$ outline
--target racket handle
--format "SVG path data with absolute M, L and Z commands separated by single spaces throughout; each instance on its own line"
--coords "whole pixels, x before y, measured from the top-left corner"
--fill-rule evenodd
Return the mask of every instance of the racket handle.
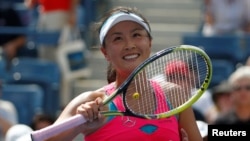
M 31 136 L 32 141 L 43 141 L 62 132 L 86 122 L 86 120 L 83 116 L 79 114 L 80 115 L 76 115 L 62 122 L 57 124 L 53 124 L 44 128 L 43 128 L 39 130 L 34 131 L 30 134 Z

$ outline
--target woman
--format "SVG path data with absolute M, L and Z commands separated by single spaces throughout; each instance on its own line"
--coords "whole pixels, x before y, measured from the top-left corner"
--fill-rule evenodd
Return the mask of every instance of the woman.
M 76 136 L 81 133 L 85 136 L 84 140 L 86 141 L 127 140 L 135 141 L 140 140 L 180 140 L 181 135 L 182 140 L 201 141 L 202 139 L 198 129 L 192 109 L 190 108 L 184 111 L 179 115 L 164 119 L 158 120 L 149 120 L 138 118 L 125 116 L 107 117 L 99 114 L 99 110 L 107 109 L 107 106 L 102 106 L 103 99 L 123 83 L 130 74 L 139 64 L 150 56 L 152 43 L 152 38 L 150 32 L 150 26 L 146 19 L 134 9 L 123 7 L 117 7 L 109 12 L 101 21 L 99 25 L 99 34 L 101 46 L 101 50 L 107 60 L 111 65 L 112 69 L 115 71 L 115 75 L 111 74 L 109 80 L 110 84 L 95 91 L 91 91 L 83 93 L 72 100 L 63 111 L 55 123 L 58 123 L 68 118 L 77 114 L 81 114 L 86 118 L 88 122 L 81 125 L 70 130 L 68 130 L 50 139 L 50 140 L 64 140 L 66 141 L 71 140 Z M 112 104 L 112 108 L 121 109 L 121 101 L 116 99 Z
M 242 66 L 238 68 L 230 75 L 230 76 L 228 80 L 230 88 L 231 87 L 232 88 L 230 96 L 230 99 L 232 103 L 231 108 L 228 112 L 219 117 L 215 120 L 214 124 L 218 124 L 243 125 L 250 125 L 250 111 L 249 113 L 250 105 L 250 66 Z

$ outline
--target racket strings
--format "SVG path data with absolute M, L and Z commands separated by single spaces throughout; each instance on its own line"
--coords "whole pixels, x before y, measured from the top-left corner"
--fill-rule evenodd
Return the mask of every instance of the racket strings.
M 188 101 L 193 95 L 196 90 L 196 88 L 201 86 L 204 81 L 207 71 L 207 67 L 206 62 L 203 57 L 199 54 L 193 51 L 187 50 L 178 50 L 166 55 L 162 56 L 146 65 L 144 69 L 137 74 L 133 79 L 131 83 L 128 87 L 125 96 L 125 104 L 130 111 L 137 115 L 151 115 L 162 114 L 171 111 L 171 110 L 179 107 Z

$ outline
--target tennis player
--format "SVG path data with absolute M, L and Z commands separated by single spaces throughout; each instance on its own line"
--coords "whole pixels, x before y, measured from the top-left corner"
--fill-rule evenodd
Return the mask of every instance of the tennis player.
M 60 140 L 63 141 L 71 141 L 79 134 L 84 134 L 84 141 L 136 141 L 140 140 L 147 141 L 197 141 L 203 141 L 198 128 L 192 108 L 189 108 L 177 115 L 165 119 L 153 120 L 144 119 L 128 116 L 123 116 L 105 117 L 98 112 L 105 109 L 120 110 L 124 109 L 121 97 L 116 97 L 109 106 L 103 106 L 102 100 L 109 95 L 122 84 L 136 67 L 150 56 L 152 44 L 152 39 L 150 26 L 147 20 L 141 15 L 137 9 L 125 7 L 116 7 L 107 13 L 98 25 L 99 25 L 99 31 L 100 49 L 104 56 L 116 73 L 114 81 L 103 87 L 95 91 L 84 92 L 75 98 L 67 105 L 54 124 L 59 123 L 77 114 L 82 114 L 87 120 L 87 122 L 64 132 L 47 140 L 48 141 Z

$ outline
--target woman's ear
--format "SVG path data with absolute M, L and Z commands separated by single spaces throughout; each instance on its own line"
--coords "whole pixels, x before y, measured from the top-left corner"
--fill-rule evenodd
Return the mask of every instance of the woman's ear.
M 108 57 L 106 48 L 102 47 L 100 49 L 107 61 L 109 61 L 109 57 Z
M 152 39 L 149 39 L 149 47 L 152 48 Z
M 150 39 L 149 43 L 150 41 L 150 48 L 152 48 L 152 39 Z

